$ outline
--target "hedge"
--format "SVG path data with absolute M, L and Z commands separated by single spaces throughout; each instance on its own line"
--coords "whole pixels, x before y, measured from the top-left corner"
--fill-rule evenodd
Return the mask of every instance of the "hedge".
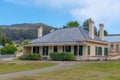
M 75 58 L 74 54 L 73 54 L 69 52 L 54 52 L 50 54 L 50 58 L 55 61 L 70 61 L 75 60 Z
M 31 53 L 29 54 L 25 54 L 19 57 L 20 60 L 40 60 L 41 58 L 40 54 L 35 53 Z

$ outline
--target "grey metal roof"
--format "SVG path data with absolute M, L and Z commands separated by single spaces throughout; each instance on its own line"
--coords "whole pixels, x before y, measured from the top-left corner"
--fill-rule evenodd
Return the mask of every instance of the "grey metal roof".
M 106 36 L 105 39 L 106 41 L 111 42 L 120 42 L 120 35 L 109 35 L 111 36 Z
M 53 45 L 54 44 L 55 45 L 64 44 L 62 45 L 67 44 L 78 44 L 78 41 L 91 40 L 93 40 L 90 36 L 89 38 L 89 32 L 82 28 L 67 28 L 63 29 L 59 29 L 42 37 L 36 39 L 30 42 L 29 46 L 32 45 L 40 45 L 38 46 L 43 45 Z M 97 41 L 101 41 L 104 42 L 98 37 L 96 35 L 94 40 Z
M 46 42 L 54 42 L 69 41 L 76 41 L 87 40 L 91 40 L 93 39 L 89 37 L 89 32 L 82 28 L 68 28 L 66 29 L 61 29 L 57 30 L 54 32 L 48 34 L 42 37 L 36 39 L 31 42 L 31 43 Z M 95 39 L 93 40 L 100 41 L 101 41 L 101 39 L 95 36 Z

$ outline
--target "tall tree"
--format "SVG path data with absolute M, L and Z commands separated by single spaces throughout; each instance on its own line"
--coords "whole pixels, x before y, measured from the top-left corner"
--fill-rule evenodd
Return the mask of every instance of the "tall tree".
M 89 21 L 92 19 L 90 18 L 88 19 L 83 22 L 83 28 L 87 30 L 88 32 L 89 30 Z M 96 25 L 94 28 L 95 35 L 99 36 L 100 33 L 99 30 L 97 31 Z M 107 36 L 108 34 L 107 30 L 104 30 L 104 36 Z
M 104 36 L 108 36 L 108 34 L 107 30 L 104 30 Z
M 68 28 L 79 27 L 81 25 L 76 21 L 72 21 L 68 22 L 65 26 L 64 24 L 63 28 Z
M 90 18 L 86 20 L 83 22 L 83 28 L 87 30 L 88 32 L 89 30 L 89 21 L 92 19 Z M 96 26 L 94 26 L 94 34 L 97 35 L 98 35 L 98 32 Z

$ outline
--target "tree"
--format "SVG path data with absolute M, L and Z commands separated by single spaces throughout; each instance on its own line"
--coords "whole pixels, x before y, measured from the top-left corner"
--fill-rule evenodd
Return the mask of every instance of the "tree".
M 68 22 L 65 26 L 64 24 L 63 28 L 68 28 L 79 27 L 81 25 L 76 21 L 72 21 Z
M 8 38 L 2 35 L 2 32 L 0 32 L 0 45 L 6 46 L 4 45 L 8 44 L 12 44 L 12 43 L 11 39 Z
M 88 32 L 89 30 L 89 21 L 92 19 L 90 18 L 86 20 L 83 22 L 83 28 L 87 30 Z M 94 26 L 94 34 L 97 35 L 98 35 L 98 32 L 96 26 Z
M 14 45 L 8 44 L 9 45 L 5 45 L 1 50 L 1 54 L 14 54 L 14 53 L 17 49 Z
M 104 30 L 104 36 L 108 36 L 108 34 L 107 30 Z
M 87 30 L 88 32 L 89 30 L 89 21 L 92 19 L 90 18 L 86 20 L 83 22 L 83 28 Z M 97 36 L 99 36 L 100 33 L 99 30 L 98 31 L 95 25 L 94 27 L 94 34 Z M 108 34 L 107 30 L 104 30 L 104 36 L 107 36 Z
M 26 45 L 31 41 L 27 39 L 28 40 L 25 40 L 21 43 L 24 45 Z

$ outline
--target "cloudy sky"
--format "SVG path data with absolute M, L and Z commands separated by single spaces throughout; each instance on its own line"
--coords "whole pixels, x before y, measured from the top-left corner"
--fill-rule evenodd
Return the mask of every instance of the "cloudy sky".
M 8 24 L 25 23 L 43 23 L 56 27 L 61 27 L 67 23 L 67 22 L 76 20 L 79 21 L 80 25 L 82 25 L 83 21 L 89 18 L 92 18 L 95 22 L 95 24 L 98 28 L 99 23 L 104 23 L 105 25 L 105 29 L 111 34 L 120 34 L 120 0 L 0 0 L 0 23 L 1 25 Z

